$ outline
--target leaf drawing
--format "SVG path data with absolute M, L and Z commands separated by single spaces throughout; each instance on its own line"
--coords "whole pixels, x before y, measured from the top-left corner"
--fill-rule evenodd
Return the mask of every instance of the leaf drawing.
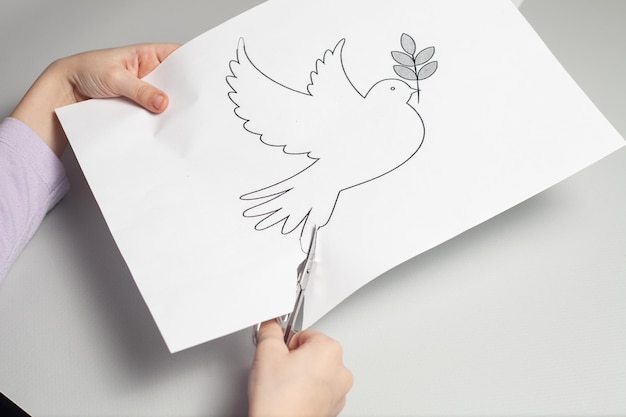
M 436 70 L 438 65 L 437 61 L 433 61 L 433 62 L 428 63 L 421 68 L 420 69 L 417 75 L 418 80 L 423 80 L 429 77 L 434 74 Z
M 415 58 L 415 65 L 421 65 L 427 62 L 433 57 L 435 50 L 435 48 L 431 46 L 431 47 L 426 48 L 419 52 Z
M 402 49 L 406 52 L 395 51 L 391 52 L 392 57 L 396 63 L 401 65 L 394 65 L 393 68 L 396 74 L 404 80 L 415 81 L 418 104 L 420 99 L 420 92 L 419 81 L 426 79 L 434 74 L 438 66 L 437 61 L 429 62 L 433 57 L 436 49 L 432 46 L 425 48 L 416 54 L 416 44 L 414 40 L 410 35 L 403 33 L 400 40 Z M 423 67 L 418 69 L 419 65 Z
M 412 37 L 409 35 L 405 33 L 403 33 L 401 37 L 401 45 L 404 51 L 408 54 L 412 56 L 415 54 L 416 48 L 416 44 Z
M 404 79 L 409 80 L 416 80 L 419 78 L 418 77 L 413 69 L 403 66 L 399 65 L 395 65 L 393 68 L 397 75 Z
M 413 57 L 403 52 L 396 51 L 392 51 L 394 52 L 391 52 L 393 59 L 399 64 L 403 66 L 412 67 L 416 66 L 415 65 L 415 61 L 414 63 Z

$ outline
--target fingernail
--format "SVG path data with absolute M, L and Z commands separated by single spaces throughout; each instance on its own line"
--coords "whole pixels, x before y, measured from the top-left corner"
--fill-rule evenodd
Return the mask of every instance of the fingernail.
M 161 110 L 161 108 L 163 105 L 165 101 L 165 96 L 161 94 L 158 94 L 153 98 L 152 103 L 153 108 L 157 110 Z

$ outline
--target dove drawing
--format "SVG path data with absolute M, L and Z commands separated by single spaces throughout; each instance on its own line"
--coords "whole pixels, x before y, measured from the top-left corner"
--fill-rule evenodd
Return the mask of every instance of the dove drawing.
M 425 133 L 422 118 L 410 103 L 417 90 L 401 79 L 384 79 L 374 84 L 365 94 L 361 94 L 349 79 L 343 64 L 342 53 L 346 39 L 341 39 L 332 50 L 328 49 L 310 74 L 310 82 L 304 92 L 288 87 L 273 79 L 258 69 L 248 56 L 244 40 L 240 38 L 235 57 L 230 63 L 231 74 L 225 78 L 230 87 L 229 98 L 236 105 L 234 113 L 243 121 L 244 130 L 258 136 L 263 144 L 281 148 L 286 155 L 306 155 L 309 161 L 299 172 L 289 173 L 266 187 L 241 195 L 240 199 L 251 202 L 251 206 L 242 213 L 244 217 L 258 219 L 254 229 L 264 230 L 277 225 L 284 235 L 299 229 L 301 243 L 308 242 L 308 232 L 312 225 L 320 227 L 327 225 L 339 200 L 341 193 L 390 173 L 408 161 L 421 147 Z

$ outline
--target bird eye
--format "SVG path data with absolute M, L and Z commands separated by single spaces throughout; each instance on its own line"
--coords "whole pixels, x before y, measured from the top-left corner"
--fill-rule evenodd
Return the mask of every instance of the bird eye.
M 390 88 L 391 91 L 395 91 L 395 87 L 393 86 L 391 87 Z

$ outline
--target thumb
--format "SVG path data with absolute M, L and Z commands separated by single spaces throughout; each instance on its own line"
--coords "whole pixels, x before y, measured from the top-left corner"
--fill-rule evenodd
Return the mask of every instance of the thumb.
M 288 351 L 287 347 L 284 342 L 284 337 L 283 330 L 280 324 L 275 320 L 269 320 L 262 323 L 260 327 L 258 332 L 257 345 L 257 349 L 264 348 L 262 347 L 271 345 L 282 350 Z
M 125 73 L 118 85 L 119 90 L 119 94 L 135 102 L 149 111 L 156 113 L 161 113 L 166 109 L 169 103 L 169 99 L 166 93 L 161 90 L 129 73 Z
M 307 329 L 296 333 L 292 339 L 288 349 L 295 350 L 300 348 L 305 345 L 313 343 L 314 344 L 324 343 L 324 344 L 337 342 L 336 341 L 323 333 L 311 329 Z

